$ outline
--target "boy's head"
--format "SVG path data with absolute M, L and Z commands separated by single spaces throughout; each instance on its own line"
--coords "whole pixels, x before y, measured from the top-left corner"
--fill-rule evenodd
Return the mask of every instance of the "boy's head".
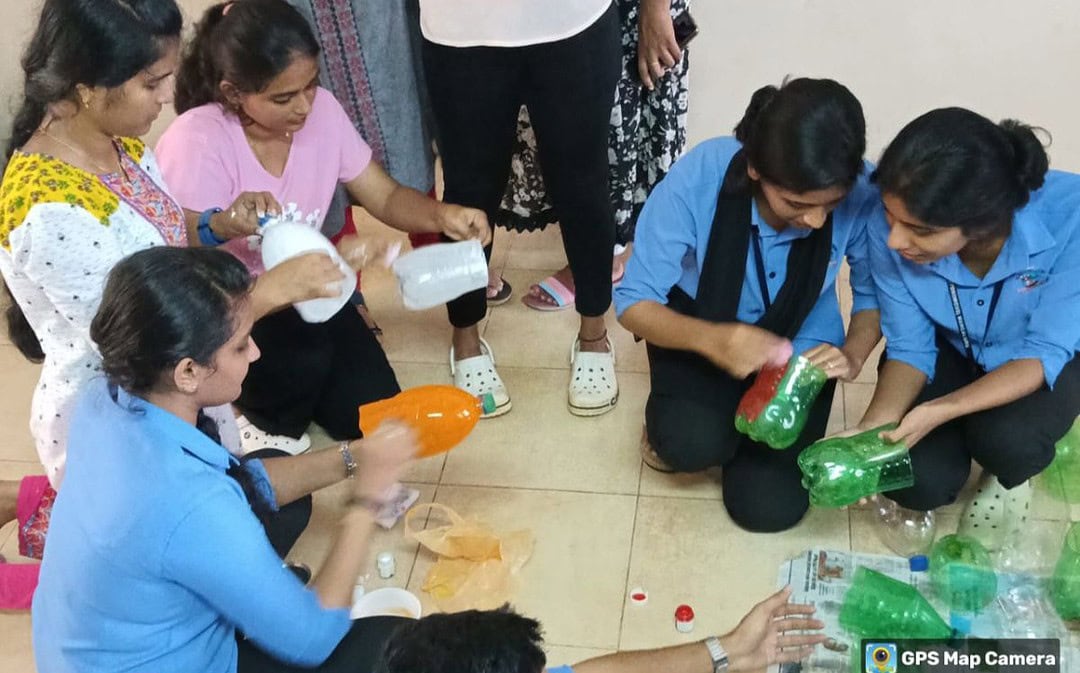
M 542 649 L 543 638 L 539 623 L 514 612 L 507 604 L 497 610 L 485 611 L 469 611 L 452 614 L 434 614 L 402 626 L 387 643 L 382 670 L 386 673 L 542 673 L 546 663 L 546 657 Z

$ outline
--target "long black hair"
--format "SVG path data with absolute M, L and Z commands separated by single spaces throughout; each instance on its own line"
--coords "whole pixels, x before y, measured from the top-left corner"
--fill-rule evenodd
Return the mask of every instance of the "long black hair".
M 913 216 L 930 227 L 959 227 L 966 237 L 975 238 L 1007 234 L 1015 211 L 1027 203 L 1032 192 L 1042 186 L 1050 164 L 1047 153 L 1034 128 L 1014 120 L 1005 120 L 998 124 L 970 110 L 955 107 L 938 109 L 924 114 L 905 126 L 885 150 L 873 176 L 883 193 L 899 197 Z
M 863 168 L 863 156 L 865 152 L 865 122 L 861 104 L 847 87 L 831 79 L 798 78 L 784 82 L 780 87 L 764 86 L 754 93 L 743 117 L 734 130 L 736 139 L 742 144 L 746 162 L 758 172 L 763 179 L 784 189 L 800 193 L 839 186 L 846 189 L 852 187 Z
M 5 161 L 29 141 L 42 124 L 51 105 L 74 100 L 77 85 L 116 88 L 162 57 L 167 40 L 180 38 L 182 17 L 175 0 L 45 0 L 37 25 L 22 59 L 24 95 L 14 119 L 12 131 L 4 153 Z M 10 340 L 30 361 L 41 362 L 45 356 L 37 337 L 17 303 L 13 299 L 5 312 Z
M 195 35 L 186 48 L 178 73 L 174 105 L 178 114 L 208 103 L 215 102 L 231 109 L 220 88 L 221 82 L 227 80 L 243 93 L 256 93 L 265 89 L 271 81 L 288 67 L 296 55 L 318 57 L 320 46 L 307 21 L 296 9 L 283 0 L 238 0 L 212 6 L 205 13 L 197 26 Z
M 154 389 L 164 374 L 186 357 L 204 365 L 212 366 L 215 353 L 234 335 L 237 326 L 236 307 L 248 297 L 252 284 L 251 276 L 242 263 L 227 252 L 203 247 L 185 248 L 161 246 L 137 252 L 118 263 L 109 274 L 98 311 L 91 323 L 90 336 L 97 345 L 102 358 L 102 367 L 109 381 L 136 395 L 142 395 Z

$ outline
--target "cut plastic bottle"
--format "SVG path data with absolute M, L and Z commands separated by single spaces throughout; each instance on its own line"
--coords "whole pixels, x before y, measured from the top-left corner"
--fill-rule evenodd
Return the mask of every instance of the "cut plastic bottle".
M 308 323 L 318 323 L 327 321 L 345 305 L 355 291 L 355 272 L 341 257 L 332 243 L 318 231 L 306 225 L 284 220 L 270 220 L 262 230 L 261 253 L 264 267 L 269 270 L 290 259 L 307 253 L 318 252 L 327 254 L 344 274 L 344 280 L 337 284 L 335 297 L 319 298 L 296 303 L 294 306 L 302 318 Z
M 880 433 L 896 428 L 895 423 L 878 427 L 852 436 L 821 440 L 806 448 L 797 459 L 803 475 L 802 485 L 809 490 L 811 504 L 822 507 L 840 507 L 852 504 L 865 497 L 910 486 L 915 482 L 909 453 L 902 443 L 889 444 L 880 438 Z
M 392 419 L 407 423 L 418 433 L 420 446 L 419 459 L 448 451 L 465 439 L 475 426 L 482 414 L 494 408 L 494 401 L 490 394 L 478 398 L 459 388 L 443 385 L 429 385 L 409 389 L 389 398 L 359 406 L 359 426 L 364 435 L 372 434 L 383 421 Z
M 989 552 L 975 539 L 953 534 L 945 536 L 935 543 L 930 555 L 930 578 L 935 594 L 950 607 L 950 622 L 954 629 L 965 635 L 970 634 L 973 618 L 994 600 L 998 586 L 997 576 L 993 569 Z
M 1070 622 L 1080 620 L 1080 522 L 1074 522 L 1070 527 L 1066 535 L 1061 554 L 1055 568 L 1050 584 L 1050 596 L 1055 608 L 1062 619 Z
M 753 384 L 743 396 L 736 411 L 735 425 L 738 431 L 775 449 L 786 449 L 796 441 L 804 429 L 811 409 L 827 380 L 827 376 L 822 369 L 814 365 L 805 356 L 793 356 L 784 367 L 765 367 L 758 374 Z
M 435 244 L 422 247 L 400 256 L 390 265 L 398 281 L 404 305 L 409 310 L 421 310 L 444 304 L 469 292 L 486 287 L 488 280 L 488 265 L 481 243 L 475 239 L 451 243 Z
M 845 594 L 839 616 L 840 625 L 848 631 L 863 638 L 887 638 L 892 639 L 909 638 L 948 639 L 953 631 L 930 604 L 915 587 L 863 566 L 856 570 L 850 587 Z

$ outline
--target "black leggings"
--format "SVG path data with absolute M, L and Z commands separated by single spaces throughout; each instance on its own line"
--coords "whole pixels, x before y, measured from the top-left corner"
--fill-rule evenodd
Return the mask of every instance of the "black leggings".
M 353 621 L 351 628 L 328 659 L 320 666 L 313 668 L 302 668 L 281 662 L 258 648 L 241 634 L 237 632 L 238 658 L 237 673 L 293 673 L 303 671 L 318 671 L 322 673 L 374 673 L 386 643 L 397 627 L 409 621 L 396 617 L 373 617 Z M 282 507 L 274 514 L 261 513 L 257 514 L 275 551 L 284 559 L 308 524 L 312 509 L 312 499 L 310 495 Z M 245 460 L 270 458 L 289 455 L 277 450 L 263 450 L 245 456 Z
M 618 15 L 614 5 L 596 22 L 578 35 L 554 42 L 521 47 L 448 47 L 424 41 L 423 58 L 444 171 L 445 201 L 482 209 L 493 222 L 509 178 L 520 105 L 527 105 L 538 145 L 538 162 L 560 222 L 565 251 L 574 278 L 577 310 L 583 316 L 602 316 L 610 306 L 612 254 L 615 237 L 614 211 L 609 199 L 608 130 L 615 88 L 621 72 L 621 52 Z M 471 327 L 486 315 L 486 295 L 482 288 L 448 303 L 449 320 L 457 328 Z
M 697 355 L 657 348 L 648 344 L 652 388 L 645 410 L 647 433 L 652 448 L 670 467 L 680 472 L 696 472 L 722 465 L 722 493 L 725 506 L 733 521 L 746 530 L 757 532 L 776 532 L 791 528 L 803 518 L 809 506 L 808 493 L 802 485 L 797 459 L 801 450 L 824 435 L 835 390 L 835 381 L 829 381 L 813 405 L 801 436 L 791 447 L 779 451 L 749 439 L 734 428 L 734 417 L 739 401 L 751 382 L 736 380 Z
M 1062 370 L 1052 391 L 1046 386 L 1011 403 L 959 418 L 942 425 L 926 435 L 910 452 L 916 481 L 912 487 L 885 494 L 902 506 L 918 510 L 931 510 L 954 502 L 969 476 L 972 459 L 977 462 L 1007 489 L 1020 485 L 1046 468 L 1055 456 L 1055 442 L 1064 435 L 1080 411 L 1080 361 L 1074 357 Z M 977 378 L 965 357 L 949 344 L 939 339 L 935 379 L 922 390 L 915 404 L 938 398 L 970 383 Z
M 314 420 L 335 440 L 357 439 L 361 436 L 358 424 L 358 408 L 361 404 L 390 397 L 401 391 L 398 382 L 381 346 L 352 305 L 348 304 L 325 323 L 306 323 L 292 307 L 261 318 L 253 327 L 252 336 L 262 355 L 250 368 L 236 406 L 259 428 L 268 433 L 298 438 Z

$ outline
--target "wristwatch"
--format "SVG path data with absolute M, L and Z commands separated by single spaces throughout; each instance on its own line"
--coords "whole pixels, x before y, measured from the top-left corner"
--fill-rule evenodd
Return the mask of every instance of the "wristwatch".
M 705 639 L 704 643 L 708 650 L 713 662 L 713 673 L 726 673 L 729 666 L 729 660 L 728 655 L 721 645 L 719 638 L 713 636 Z

